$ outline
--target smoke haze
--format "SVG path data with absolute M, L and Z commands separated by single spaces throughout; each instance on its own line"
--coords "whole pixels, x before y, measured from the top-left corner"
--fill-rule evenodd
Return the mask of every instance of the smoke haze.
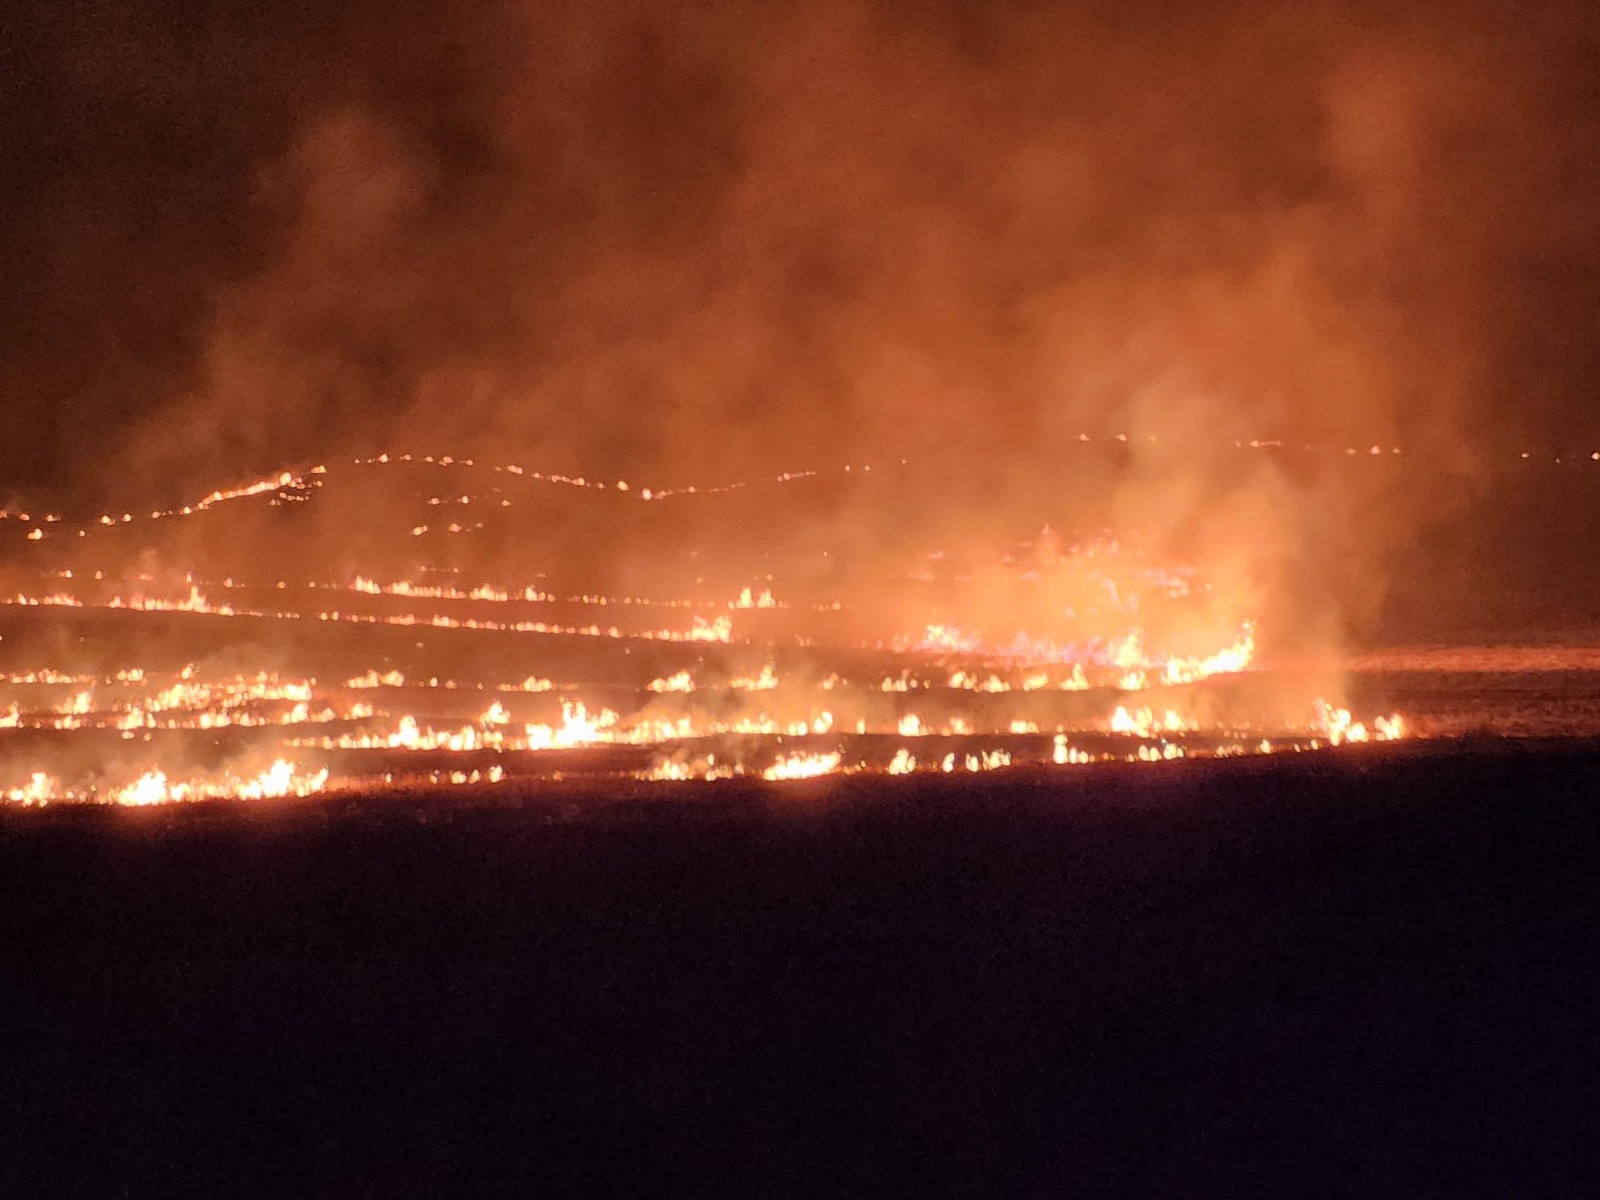
M 338 17 L 155 4 L 33 13 L 20 19 L 3 149 L 7 194 L 0 240 L 12 265 L 0 312 L 0 391 L 12 420 L 1 466 L 9 486 L 94 497 L 141 489 L 171 497 L 282 464 L 387 448 L 486 456 L 612 479 L 711 481 L 852 461 L 913 460 L 954 511 L 1027 509 L 1060 491 L 1099 489 L 1114 520 L 1191 554 L 1222 559 L 1256 591 L 1370 609 L 1382 571 L 1349 570 L 1350 554 L 1377 564 L 1437 509 L 1441 483 L 1470 483 L 1486 451 L 1512 440 L 1600 435 L 1587 399 L 1600 367 L 1591 328 L 1600 294 L 1593 27 L 1580 12 L 1434 4 L 1406 14 L 1373 4 L 1313 12 L 1264 4 L 1100 5 L 810 3 L 789 7 L 633 3 L 481 3 L 420 11 L 368 4 Z M 1250 437 L 1335 447 L 1403 444 L 1413 455 L 1405 486 L 1265 462 L 1241 472 L 1233 443 Z M 1129 435 L 1119 471 L 1063 478 L 1062 454 L 1080 436 Z

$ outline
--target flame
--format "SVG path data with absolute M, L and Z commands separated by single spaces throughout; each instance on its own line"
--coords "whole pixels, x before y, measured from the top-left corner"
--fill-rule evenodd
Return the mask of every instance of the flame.
M 766 780 L 787 780 L 809 778 L 832 773 L 839 770 L 842 756 L 837 752 L 824 754 L 794 752 L 780 759 L 761 773 Z
M 767 609 L 779 607 L 769 589 L 764 589 L 758 594 L 753 595 L 751 586 L 744 586 L 735 600 L 728 607 L 738 609 L 749 609 L 754 608 Z
M 778 685 L 774 663 L 768 661 L 755 676 L 734 678 L 730 685 L 734 690 L 755 691 L 775 689 Z
M 1362 743 L 1372 740 L 1393 740 L 1404 736 L 1404 722 L 1397 714 L 1375 718 L 1371 732 L 1364 723 L 1354 720 L 1349 709 L 1338 707 L 1319 699 L 1316 705 L 1316 714 L 1311 727 L 1325 736 L 1334 747 L 1346 743 Z
M 1201 731 L 1181 696 L 1142 706 L 1131 694 L 1105 718 L 1060 705 L 1049 692 L 1182 687 L 1255 668 L 1256 626 L 1224 606 L 1188 623 L 1159 620 L 1157 603 L 1186 598 L 1204 606 L 1210 584 L 1195 571 L 1152 562 L 1106 538 L 1062 554 L 1043 536 L 1035 558 L 1004 559 L 1013 594 L 1037 600 L 1015 606 L 955 599 L 900 637 L 881 615 L 826 596 L 793 594 L 780 603 L 765 582 L 738 587 L 713 582 L 696 596 L 553 595 L 545 578 L 434 581 L 434 573 L 389 583 L 367 574 L 263 588 L 208 577 L 58 572 L 2 604 L 196 615 L 212 622 L 241 618 L 674 643 L 788 643 L 814 647 L 820 678 L 779 678 L 779 650 L 753 673 L 731 675 L 719 649 L 620 648 L 652 666 L 633 680 L 594 684 L 606 706 L 582 685 L 529 674 L 520 680 L 415 678 L 377 665 L 328 685 L 266 673 L 226 675 L 210 665 L 177 673 L 128 666 L 104 676 L 39 669 L 4 677 L 0 729 L 103 729 L 137 745 L 155 730 L 283 726 L 277 746 L 495 756 L 519 750 L 660 746 L 671 755 L 640 778 L 798 777 L 847 771 L 990 770 L 1018 761 L 1068 765 L 1109 758 L 1151 761 L 1193 754 L 1266 753 L 1403 737 L 1406 727 L 1397 715 L 1358 720 L 1346 709 L 1319 700 L 1289 727 Z M 259 776 L 192 779 L 170 761 L 156 763 L 143 776 L 97 791 L 45 761 L 22 764 L 0 795 L 18 803 L 113 796 L 119 803 L 167 802 L 223 794 L 256 798 L 324 787 L 329 774 L 296 767 L 285 757 Z M 837 725 L 844 733 L 836 751 L 784 753 L 774 766 L 749 747 L 718 758 L 698 739 L 829 735 Z M 217 490 L 185 508 L 150 513 L 161 520 L 264 492 L 321 487 L 321 467 Z M 746 486 L 650 488 L 488 465 L 480 468 L 647 501 Z M 859 747 L 849 737 L 925 739 L 936 731 L 951 738 L 1012 739 L 1002 746 L 969 743 L 920 762 L 904 745 L 885 763 L 881 742 Z M 511 502 L 479 489 L 450 486 L 428 502 L 447 511 L 420 533 L 466 530 L 453 510 Z M 498 782 L 508 766 L 497 761 L 423 774 L 436 781 Z M 878 671 L 825 661 L 836 650 L 852 653 L 893 650 L 907 657 Z M 930 555 L 922 578 L 960 581 L 958 556 Z M 608 611 L 605 619 L 544 620 L 553 604 Z M 560 722 L 526 719 L 553 710 L 526 697 L 560 689 Z M 852 612 L 844 625 L 800 626 L 804 614 Z M 919 713 L 900 713 L 889 695 L 915 692 Z M 712 697 L 694 696 L 700 681 L 729 679 Z M 1140 742 L 1085 749 L 1109 733 Z M 420 461 L 455 470 L 471 463 L 424 455 Z M 121 527 L 136 517 L 105 513 L 98 524 Z M 413 457 L 382 455 L 359 462 L 379 466 Z M 390 779 L 399 759 L 390 757 L 379 772 Z M 1069 588 L 1045 571 L 1076 575 Z
M 651 682 L 648 686 L 652 692 L 663 693 L 675 692 L 686 693 L 694 690 L 694 684 L 689 671 L 685 669 L 664 678 L 659 678 Z
M 61 793 L 60 784 L 46 772 L 35 772 L 30 775 L 28 783 L 20 787 L 10 789 L 4 793 L 4 798 L 9 801 L 32 805 L 44 805 L 59 797 Z
M 1374 719 L 1374 726 L 1379 740 L 1397 740 L 1405 736 L 1405 727 L 1403 719 L 1397 713 L 1386 716 L 1380 715 Z
M 1052 756 L 1051 761 L 1056 765 L 1064 765 L 1088 763 L 1092 760 L 1087 752 L 1071 746 L 1065 734 L 1058 733 L 1053 740 Z
M 271 766 L 256 776 L 240 779 L 230 777 L 218 782 L 196 781 L 173 781 L 159 768 L 151 769 L 131 783 L 108 791 L 105 798 L 111 803 L 134 807 L 220 798 L 259 799 L 312 795 L 323 790 L 330 774 L 325 767 L 314 773 L 303 772 L 285 759 L 276 759 Z
M 562 726 L 557 730 L 545 725 L 526 725 L 526 747 L 530 749 L 564 748 L 594 743 L 603 739 L 604 732 L 617 723 L 617 714 L 605 709 L 591 717 L 583 703 L 562 700 Z
M 1175 733 L 1198 730 L 1198 723 L 1187 720 L 1175 711 L 1169 709 L 1159 715 L 1147 706 L 1132 710 L 1119 704 L 1108 721 L 1111 732 L 1119 734 L 1129 734 L 1143 738 L 1149 738 L 1161 733 Z

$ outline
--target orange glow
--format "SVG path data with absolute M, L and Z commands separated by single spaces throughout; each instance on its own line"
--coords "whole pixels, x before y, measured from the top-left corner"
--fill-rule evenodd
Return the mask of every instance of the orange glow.
M 828 595 L 823 585 L 766 573 L 682 575 L 679 593 L 653 597 L 589 591 L 545 577 L 484 579 L 413 561 L 411 580 L 351 571 L 338 579 L 246 584 L 139 562 L 139 571 L 39 570 L 33 587 L 6 581 L 7 605 L 72 611 L 15 615 L 16 620 L 160 625 L 195 661 L 179 671 L 151 660 L 86 669 L 25 663 L 0 679 L 0 729 L 30 748 L 0 776 L 0 797 L 22 805 L 89 799 L 134 805 L 224 797 L 259 799 L 417 777 L 432 782 L 493 783 L 578 769 L 660 780 L 758 778 L 774 782 L 859 771 L 897 775 L 1284 752 L 1402 738 L 1408 731 L 1400 716 L 1355 716 L 1336 699 L 1280 705 L 1258 719 L 1227 698 L 1277 668 L 1243 599 L 1219 600 L 1196 572 L 1149 561 L 1105 538 L 1067 552 L 1032 549 L 970 569 L 924 555 L 908 577 L 936 588 L 977 578 L 922 606 L 873 609 L 874 596 Z M 323 679 L 303 660 L 279 670 L 241 668 L 231 644 L 260 648 L 319 638 L 349 651 L 381 633 L 386 650 L 364 661 L 344 651 Z M 321 487 L 323 470 L 274 474 L 149 516 L 164 521 L 275 491 Z M 698 490 L 646 488 L 504 467 L 480 468 L 647 503 Z M 101 738 L 115 751 L 34 753 L 28 731 L 72 731 L 61 743 Z M 171 749 L 183 731 L 204 732 L 221 751 L 191 758 Z M 432 499 L 441 509 L 500 502 L 454 485 Z M 500 635 L 492 650 L 451 658 L 470 632 Z M 106 513 L 97 524 L 112 538 L 144 516 Z M 256 766 L 197 773 L 187 764 L 249 761 Z M 775 739 L 815 738 L 800 748 L 774 746 Z M 433 531 L 467 528 L 442 514 Z M 464 468 L 446 456 L 424 462 Z

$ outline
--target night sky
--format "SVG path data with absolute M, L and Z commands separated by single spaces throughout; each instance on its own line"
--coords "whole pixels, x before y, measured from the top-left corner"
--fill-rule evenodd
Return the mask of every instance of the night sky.
M 356 448 L 481 452 L 600 475 L 713 478 L 958 447 L 991 463 L 1046 459 L 1082 431 L 1406 444 L 1464 478 L 1512 445 L 1599 448 L 1600 276 L 1600 27 L 1587 6 L 1170 4 L 562 3 L 334 6 L 26 1 L 0 21 L 0 401 L 0 493 L 97 498 L 137 485 L 171 492 Z

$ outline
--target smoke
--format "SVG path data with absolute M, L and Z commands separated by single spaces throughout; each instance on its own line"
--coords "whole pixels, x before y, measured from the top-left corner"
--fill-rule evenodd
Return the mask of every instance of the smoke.
M 168 79 L 116 61 L 159 98 L 183 91 L 237 115 L 256 97 L 265 115 L 223 126 L 213 153 L 229 169 L 159 223 L 209 228 L 193 258 L 168 234 L 158 256 L 127 252 L 140 277 L 180 279 L 160 348 L 128 350 L 128 322 L 95 325 L 107 371 L 73 387 L 110 390 L 105 427 L 61 444 L 59 466 L 102 490 L 140 478 L 175 492 L 294 461 L 393 447 L 520 461 L 605 478 L 680 481 L 734 478 L 849 461 L 932 462 L 926 519 L 961 538 L 996 513 L 1032 514 L 1084 490 L 1121 525 L 1179 553 L 1219 562 L 1253 604 L 1294 608 L 1318 625 L 1365 618 L 1381 596 L 1383 568 L 1495 438 L 1558 429 L 1600 366 L 1575 333 L 1600 290 L 1589 143 L 1597 113 L 1582 64 L 1593 34 L 1575 18 L 1446 4 L 1402 15 L 1364 4 L 1307 12 L 1248 2 L 1147 6 L 826 2 L 780 7 L 640 3 L 488 3 L 413 14 L 377 10 L 309 31 L 214 27 L 238 81 Z M 1239 458 L 1234 443 L 1251 438 L 1337 448 L 1402 443 L 1415 452 L 1405 478 Z M 1128 436 L 1117 471 L 1065 478 L 1063 458 L 1081 434 Z M 815 515 L 868 544 L 893 532 L 860 513 Z M 1556 262 L 1569 285 L 1553 293 L 1538 265 Z M 39 381 L 20 367 L 2 381 L 10 391 Z

